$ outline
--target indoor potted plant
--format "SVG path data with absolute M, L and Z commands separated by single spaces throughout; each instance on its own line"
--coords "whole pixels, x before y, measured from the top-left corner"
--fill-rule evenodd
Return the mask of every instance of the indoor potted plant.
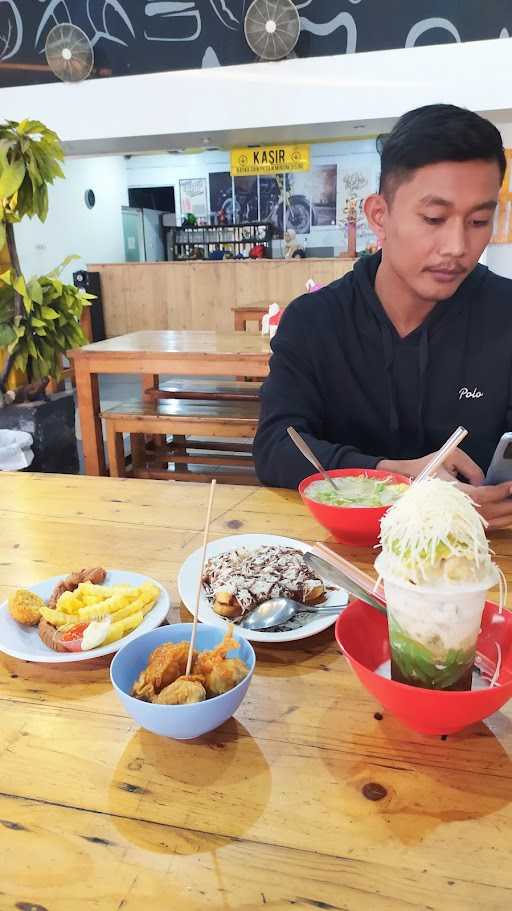
M 60 271 L 74 257 L 68 257 L 61 266 L 48 274 L 28 279 L 22 273 L 15 242 L 14 225 L 25 217 L 37 217 L 44 222 L 48 211 L 48 184 L 64 176 L 60 164 L 64 155 L 57 135 L 39 122 L 26 120 L 21 122 L 9 121 L 0 126 L 0 247 L 3 261 L 10 264 L 0 275 L 0 428 L 29 430 L 34 437 L 35 469 L 53 471 L 76 471 L 77 464 L 73 393 L 60 392 L 48 397 L 46 390 L 49 380 L 59 381 L 62 368 L 62 357 L 66 351 L 84 344 L 87 340 L 80 326 L 81 312 L 93 297 L 72 285 L 63 283 L 59 277 Z

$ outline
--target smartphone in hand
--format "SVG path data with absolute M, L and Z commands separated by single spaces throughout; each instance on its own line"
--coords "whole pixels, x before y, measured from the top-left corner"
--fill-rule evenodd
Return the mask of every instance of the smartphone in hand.
M 495 485 L 504 482 L 512 482 L 512 432 L 508 432 L 503 434 L 497 446 L 487 472 L 484 483 L 487 485 Z

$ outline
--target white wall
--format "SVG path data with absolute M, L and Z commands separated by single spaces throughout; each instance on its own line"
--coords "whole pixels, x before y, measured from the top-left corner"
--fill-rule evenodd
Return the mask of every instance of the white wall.
M 80 259 L 70 264 L 63 273 L 64 280 L 71 281 L 72 272 L 90 262 L 120 262 L 125 261 L 121 211 L 121 207 L 128 204 L 126 176 L 126 163 L 124 157 L 102 157 L 66 160 L 64 167 L 65 180 L 58 180 L 49 190 L 49 215 L 44 225 L 37 219 L 26 219 L 14 228 L 21 265 L 25 275 L 44 274 L 59 264 L 68 255 L 77 253 Z M 93 189 L 97 202 L 92 210 L 85 206 L 84 196 L 86 189 Z
M 105 150 L 127 151 L 126 142 L 135 136 L 144 138 L 148 150 L 172 147 L 163 143 L 167 137 L 182 135 L 214 136 L 220 131 L 254 131 L 257 141 L 272 133 L 286 139 L 286 132 L 299 125 L 319 126 L 396 117 L 408 109 L 431 102 L 448 101 L 482 112 L 510 111 L 512 76 L 512 39 L 504 39 L 304 59 L 215 68 L 93 80 L 81 83 L 8 88 L 0 89 L 0 106 L 3 116 L 15 119 L 28 117 L 40 119 L 56 130 L 74 153 Z

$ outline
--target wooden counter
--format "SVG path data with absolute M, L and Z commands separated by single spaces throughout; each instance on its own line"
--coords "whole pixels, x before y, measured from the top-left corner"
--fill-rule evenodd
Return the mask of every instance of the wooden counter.
M 219 332 L 230 332 L 234 329 L 232 308 L 252 304 L 265 305 L 276 302 L 285 307 L 292 299 L 305 291 L 306 282 L 311 278 L 322 284 L 328 284 L 352 269 L 354 260 L 339 258 L 291 260 L 176 262 L 100 264 L 90 264 L 87 269 L 101 273 L 103 306 L 107 336 L 112 337 L 135 331 L 150 329 L 195 330 L 215 330 Z

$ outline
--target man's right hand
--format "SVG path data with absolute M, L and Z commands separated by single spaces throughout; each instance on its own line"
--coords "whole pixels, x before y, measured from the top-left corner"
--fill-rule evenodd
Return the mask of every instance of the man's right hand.
M 480 486 L 484 480 L 484 474 L 480 468 L 467 454 L 457 447 L 449 455 L 443 464 L 438 469 L 435 475 L 446 480 L 456 480 L 458 476 L 462 476 L 470 485 Z M 403 474 L 413 478 L 417 477 L 437 453 L 432 453 L 421 458 L 410 460 L 382 460 L 377 464 L 376 469 Z
M 507 482 L 496 485 L 483 486 L 484 475 L 480 468 L 468 455 L 457 447 L 449 456 L 446 462 L 436 472 L 438 477 L 448 480 L 457 480 L 457 475 L 465 478 L 467 483 L 460 482 L 459 486 L 469 495 L 487 522 L 490 529 L 504 528 L 512 524 L 512 484 Z M 434 453 L 421 458 L 412 460 L 381 460 L 376 467 L 380 470 L 400 473 L 413 478 L 420 474 L 423 469 L 432 458 Z

